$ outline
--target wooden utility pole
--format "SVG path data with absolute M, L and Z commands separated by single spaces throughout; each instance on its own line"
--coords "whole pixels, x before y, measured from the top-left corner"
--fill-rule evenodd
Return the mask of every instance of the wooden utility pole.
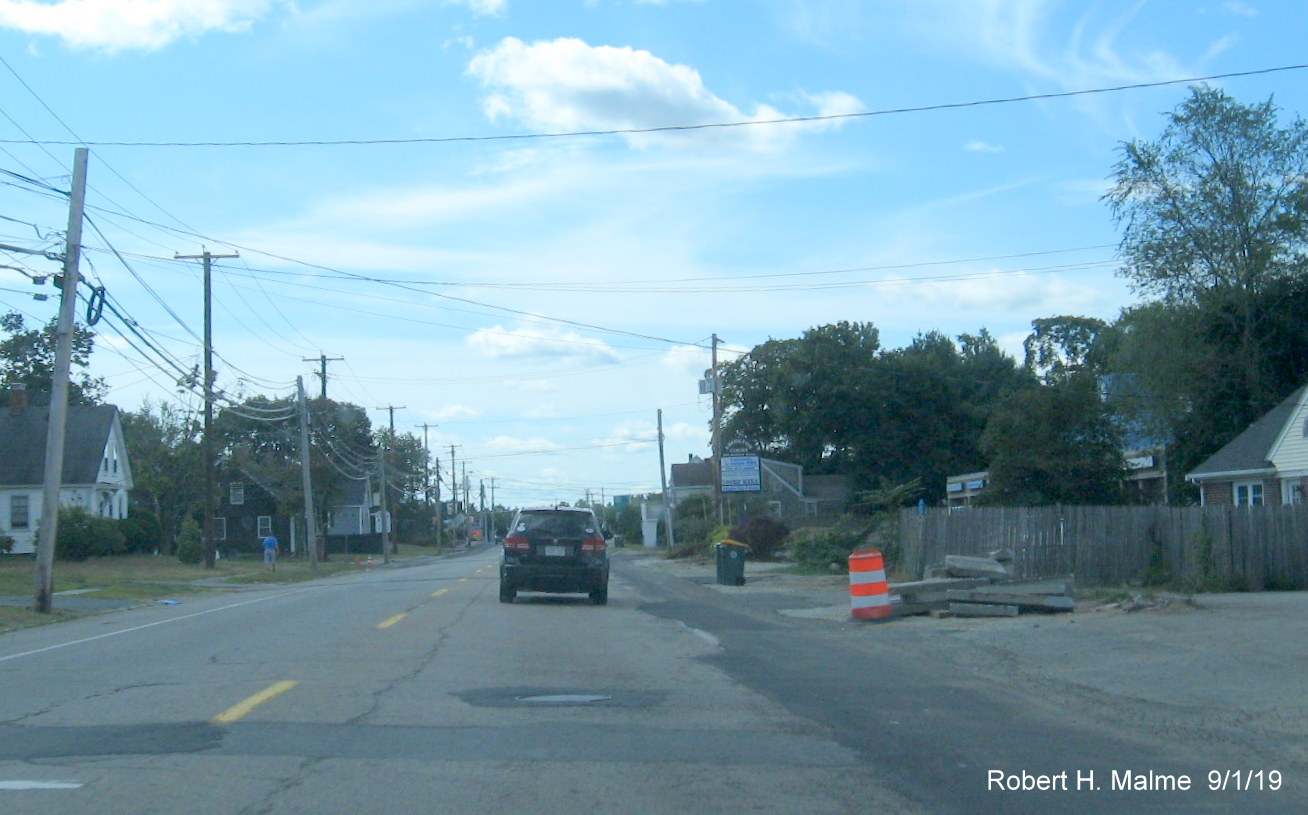
M 175 259 L 201 259 L 203 263 L 203 282 L 204 378 L 203 389 L 205 405 L 202 440 L 205 481 L 203 532 L 205 552 L 205 564 L 207 568 L 215 568 L 217 545 L 214 534 L 215 498 L 215 462 L 212 433 L 214 389 L 212 322 L 212 295 L 211 272 L 213 259 L 238 258 L 238 254 L 215 255 L 205 250 L 199 255 L 175 255 Z
M 310 469 L 310 451 L 308 425 L 308 411 L 302 376 L 296 378 L 299 422 L 302 485 L 307 543 L 311 568 L 316 570 L 318 566 L 318 540 L 312 495 L 312 487 Z
M 88 148 L 76 148 L 75 152 L 60 308 L 56 331 L 56 353 L 53 370 L 51 400 L 49 405 L 41 520 L 39 529 L 35 578 L 34 610 L 40 613 L 49 613 L 52 609 L 54 552 L 57 536 L 59 501 L 62 483 L 66 425 L 77 290 L 79 282 L 80 250 L 88 158 Z
M 343 361 L 342 357 L 329 358 L 320 352 L 319 358 L 301 358 L 305 362 L 318 362 L 320 366 L 318 375 L 321 381 L 321 399 L 327 400 L 327 363 L 331 361 Z
M 435 460 L 437 472 L 437 485 L 435 495 L 435 512 L 433 513 L 433 500 L 431 478 L 432 458 L 429 446 L 428 433 L 429 429 L 439 425 L 423 423 L 415 426 L 421 427 L 424 431 L 423 442 L 426 455 L 424 478 L 424 494 L 428 507 L 429 514 L 434 520 L 436 532 L 436 545 L 438 549 L 442 544 L 442 519 L 443 513 L 440 502 L 439 481 L 439 458 Z
M 721 415 L 721 386 L 718 368 L 718 346 L 720 341 L 715 332 L 712 336 L 712 344 L 710 378 L 710 385 L 712 392 L 712 435 L 711 439 L 713 464 L 712 469 L 714 503 L 718 526 L 724 524 L 724 513 L 722 492 L 721 471 L 722 467 L 720 435 Z
M 451 458 L 450 471 L 451 494 L 453 507 L 452 517 L 457 517 L 460 513 L 458 498 L 459 493 L 455 453 L 456 445 L 450 444 L 450 451 Z
M 674 547 L 674 537 L 672 525 L 671 500 L 668 490 L 665 461 L 663 423 L 663 413 L 660 408 L 657 412 L 660 475 L 662 494 L 662 501 L 665 535 L 669 553 Z
M 389 513 L 389 502 L 388 498 L 389 488 L 387 476 L 387 463 L 389 444 L 395 435 L 394 418 L 395 411 L 399 409 L 405 409 L 404 406 L 384 406 L 376 409 L 389 411 L 389 437 L 384 441 L 381 453 L 381 483 L 382 519 L 384 562 L 389 563 L 389 555 L 397 553 L 397 549 L 393 551 L 396 544 L 393 539 Z

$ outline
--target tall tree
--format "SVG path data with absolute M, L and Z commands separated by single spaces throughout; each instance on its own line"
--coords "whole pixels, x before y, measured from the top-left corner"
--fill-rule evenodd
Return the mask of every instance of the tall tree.
M 1012 505 L 1049 504 L 1059 502 L 1084 504 L 1119 503 L 1122 499 L 1121 484 L 1124 472 L 1120 433 L 1099 395 L 1095 377 L 1083 374 L 1054 385 L 1044 385 L 1014 393 L 998 409 L 984 431 L 981 445 L 989 460 L 989 483 L 981 501 L 991 504 Z
M 1108 323 L 1096 318 L 1064 315 L 1056 317 L 1035 319 L 1032 323 L 1032 331 L 1023 342 L 1026 368 L 1047 384 L 1057 384 L 1083 373 L 1098 374 L 1102 369 L 1102 360 L 1097 353 L 1099 348 L 1099 338 L 1108 327 Z
M 22 315 L 16 311 L 0 316 L 0 329 L 8 335 L 0 343 L 0 383 L 7 387 L 20 383 L 26 386 L 31 404 L 47 405 L 50 400 L 57 340 L 56 327 L 57 320 L 53 320 L 41 330 L 28 329 Z M 71 363 L 74 375 L 70 381 L 69 402 L 75 404 L 98 404 L 107 389 L 103 379 L 90 377 L 85 371 L 94 347 L 94 333 L 77 325 L 74 329 Z
M 161 403 L 156 409 L 148 402 L 137 410 L 124 413 L 122 419 L 125 442 L 129 452 L 134 483 L 133 496 L 134 508 L 145 507 L 160 521 L 165 554 L 170 554 L 183 520 L 199 512 L 203 505 L 203 470 L 199 423 L 195 417 L 168 403 Z
M 1196 305 L 1224 324 L 1220 330 L 1240 381 L 1232 383 L 1248 406 L 1238 413 L 1261 412 L 1284 395 L 1284 384 L 1269 376 L 1262 363 L 1266 350 L 1258 341 L 1258 302 L 1272 288 L 1308 271 L 1308 124 L 1299 118 L 1282 127 L 1273 101 L 1245 106 L 1216 88 L 1194 87 L 1189 98 L 1168 115 L 1168 123 L 1158 141 L 1126 143 L 1114 172 L 1114 185 L 1105 198 L 1123 231 L 1119 250 L 1125 264 L 1122 272 L 1144 294 L 1158 296 L 1167 305 Z
M 850 477 L 856 489 L 867 489 L 883 482 L 900 483 L 920 479 L 928 496 L 942 497 L 947 474 L 984 466 L 977 442 L 998 399 L 1030 383 L 1030 378 L 987 332 L 960 337 L 961 347 L 939 332 L 924 333 L 903 349 L 881 351 L 875 326 L 841 323 L 807 330 L 799 340 L 770 340 L 726 367 L 724 398 L 729 410 L 725 438 L 742 438 L 758 444 L 766 453 L 803 465 L 813 472 L 837 472 Z
M 1126 143 L 1114 172 L 1114 186 L 1104 198 L 1123 229 L 1120 250 L 1125 274 L 1140 292 L 1157 298 L 1125 312 L 1108 336 L 1109 369 L 1129 376 L 1125 407 L 1135 409 L 1137 421 L 1153 425 L 1172 444 L 1170 473 L 1183 475 L 1305 380 L 1308 331 L 1302 316 L 1308 303 L 1308 124 L 1298 117 L 1284 126 L 1272 101 L 1245 106 L 1215 88 L 1197 87 L 1167 118 L 1167 125 L 1158 141 Z
M 799 339 L 765 341 L 743 357 L 724 365 L 723 401 L 726 412 L 724 438 L 751 441 L 766 452 L 786 455 L 789 460 L 818 472 L 824 471 L 832 456 L 838 456 L 849 431 L 863 420 L 858 411 L 867 401 L 868 374 L 880 348 L 879 332 L 873 324 L 844 322 L 807 329 Z

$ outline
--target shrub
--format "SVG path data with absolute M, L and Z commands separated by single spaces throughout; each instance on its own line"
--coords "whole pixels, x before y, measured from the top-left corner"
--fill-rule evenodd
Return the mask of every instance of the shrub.
M 157 517 L 153 513 L 132 511 L 127 519 L 120 522 L 120 526 L 125 538 L 125 551 L 130 552 L 150 552 L 161 547 L 162 541 L 162 527 Z
M 0 553 L 7 554 L 12 552 L 13 546 L 15 545 L 15 541 L 11 536 L 0 534 Z
M 790 553 L 795 562 L 804 569 L 825 571 L 832 570 L 844 572 L 848 570 L 848 558 L 851 553 L 865 545 L 869 525 L 866 519 L 845 519 L 828 529 L 808 530 L 793 537 L 790 546 Z
M 177 537 L 176 556 L 180 562 L 190 565 L 196 565 L 204 561 L 205 551 L 201 530 L 197 522 L 192 518 L 187 517 L 182 523 Z
M 71 561 L 81 561 L 93 556 L 107 556 L 122 553 L 125 549 L 125 538 L 118 521 L 89 514 L 83 509 L 74 507 L 60 508 L 56 538 L 55 557 L 60 560 Z
M 769 560 L 775 558 L 776 552 L 785 541 L 790 532 L 789 526 L 772 515 L 754 515 L 730 529 L 728 536 L 733 539 L 750 545 L 750 558 Z

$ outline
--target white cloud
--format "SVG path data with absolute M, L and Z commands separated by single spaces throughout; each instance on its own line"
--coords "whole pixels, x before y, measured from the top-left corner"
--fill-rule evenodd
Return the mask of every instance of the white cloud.
M 481 411 L 461 404 L 445 405 L 433 411 L 428 412 L 427 417 L 436 423 L 474 418 L 481 416 Z
M 615 351 L 601 340 L 583 336 L 579 333 L 543 325 L 530 325 L 524 328 L 506 329 L 498 325 L 489 329 L 479 329 L 467 338 L 466 342 L 471 347 L 490 357 L 499 358 L 578 358 L 590 361 L 617 362 L 622 358 Z
M 0 0 L 0 25 L 28 33 L 59 37 L 73 47 L 104 50 L 110 52 L 132 49 L 152 50 L 162 48 L 181 38 L 194 37 L 213 30 L 232 32 L 246 30 L 280 0 L 59 0 L 53 3 L 40 3 L 33 0 Z
M 479 453 L 484 456 L 491 455 L 500 455 L 554 451 L 563 446 L 544 437 L 522 438 L 506 435 L 498 435 L 484 442 L 479 449 Z
M 475 15 L 488 16 L 503 16 L 507 9 L 507 0 L 446 0 L 447 5 L 467 6 Z
M 1238 2 L 1228 2 L 1224 3 L 1223 8 L 1229 12 L 1236 15 L 1253 17 L 1259 15 L 1259 11 L 1247 3 Z
M 688 345 L 681 345 L 668 349 L 661 358 L 661 364 L 674 371 L 699 377 L 710 365 L 710 353 L 700 346 Z
M 927 41 L 952 53 L 971 54 L 973 58 L 1023 71 L 1038 79 L 1069 88 L 1091 87 L 1106 82 L 1136 82 L 1175 78 L 1192 73 L 1177 58 L 1162 50 L 1128 42 L 1125 36 L 1144 4 L 1128 4 L 1114 16 L 1105 17 L 1099 7 L 1060 3 L 1053 0 L 926 0 L 912 5 L 910 24 Z M 1061 15 L 1070 12 L 1079 15 L 1065 20 Z
M 573 37 L 529 44 L 511 37 L 472 58 L 466 71 L 489 91 L 483 105 L 490 119 L 513 118 L 536 130 L 559 132 L 629 130 L 781 119 L 789 116 L 768 105 L 759 105 L 749 114 L 708 91 L 698 71 L 689 66 L 669 63 L 646 51 L 628 47 L 594 46 Z M 743 127 L 712 131 L 712 137 L 762 150 L 780 149 L 808 125 L 785 125 L 772 127 Z M 848 93 L 830 92 L 806 96 L 822 116 L 858 110 L 862 105 Z M 685 133 L 675 138 L 666 134 L 629 134 L 628 141 L 636 146 L 686 143 Z M 699 131 L 697 135 L 708 138 L 709 132 Z
M 993 145 L 984 141 L 978 140 L 969 141 L 965 146 L 965 150 L 972 152 L 991 153 L 1001 153 L 1005 149 L 1001 146 Z
M 550 404 L 540 404 L 532 407 L 522 413 L 523 419 L 551 419 L 560 417 L 562 415 L 557 406 Z

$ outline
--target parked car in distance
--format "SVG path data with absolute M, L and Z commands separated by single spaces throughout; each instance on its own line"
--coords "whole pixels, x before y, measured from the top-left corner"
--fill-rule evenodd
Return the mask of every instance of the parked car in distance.
M 512 603 L 519 591 L 562 593 L 587 593 L 595 605 L 607 604 L 609 571 L 608 538 L 612 537 L 600 524 L 593 511 L 588 508 L 547 507 L 518 510 L 505 536 L 500 567 L 500 602 Z

